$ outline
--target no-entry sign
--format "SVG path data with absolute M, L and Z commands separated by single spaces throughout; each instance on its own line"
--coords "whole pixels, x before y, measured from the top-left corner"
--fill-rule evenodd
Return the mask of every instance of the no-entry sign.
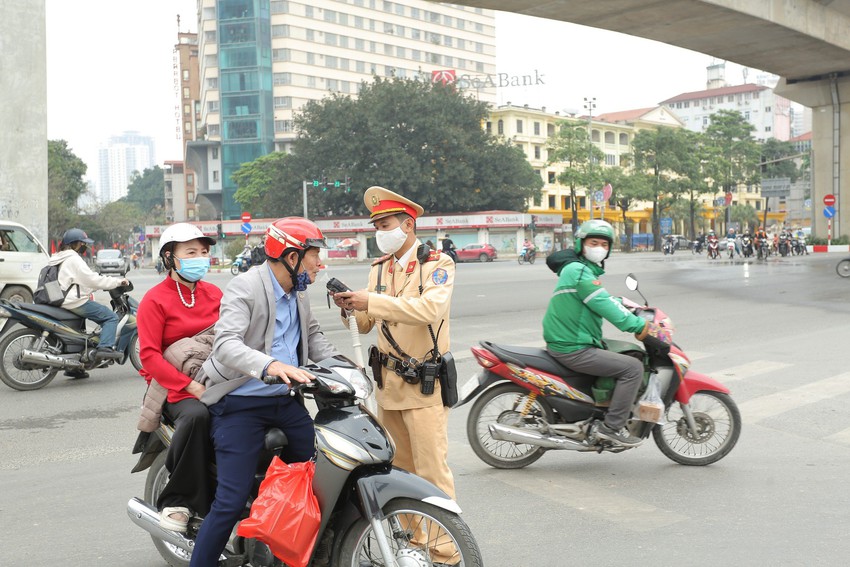
M 823 204 L 828 207 L 830 207 L 834 205 L 836 201 L 836 197 L 832 194 L 828 194 L 823 197 Z
M 252 219 L 251 214 L 248 212 L 243 212 L 241 216 L 241 220 L 245 223 L 249 223 Z

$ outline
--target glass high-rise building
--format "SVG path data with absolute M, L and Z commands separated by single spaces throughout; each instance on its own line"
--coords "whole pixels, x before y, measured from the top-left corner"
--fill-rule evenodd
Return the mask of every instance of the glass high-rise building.
M 155 143 L 152 137 L 143 135 L 135 131 L 126 131 L 119 135 L 113 136 L 98 148 L 98 164 L 99 168 L 98 187 L 99 198 L 102 203 L 107 203 L 115 201 L 127 195 L 128 187 L 134 172 L 142 173 L 146 169 L 154 167 L 155 161 Z
M 356 96 L 362 81 L 371 82 L 373 76 L 415 78 L 423 80 L 455 80 L 458 87 L 487 102 L 495 102 L 495 18 L 492 10 L 414 0 L 395 2 L 372 0 L 315 0 L 300 2 L 285 0 L 198 0 L 198 23 L 200 82 L 200 124 L 198 140 L 188 144 L 187 165 L 195 171 L 198 195 L 211 201 L 226 219 L 238 218 L 242 211 L 233 198 L 236 188 L 230 177 L 241 165 L 276 150 L 287 151 L 295 137 L 292 117 L 307 101 L 320 99 L 332 92 Z

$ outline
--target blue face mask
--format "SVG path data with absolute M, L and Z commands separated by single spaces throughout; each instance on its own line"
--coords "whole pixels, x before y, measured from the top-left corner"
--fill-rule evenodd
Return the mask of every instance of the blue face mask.
M 194 258 L 178 259 L 180 263 L 180 268 L 175 271 L 187 281 L 194 282 L 201 280 L 207 273 L 210 267 L 210 259 L 207 257 L 202 257 L 198 258 Z
M 297 274 L 295 281 L 295 290 L 300 292 L 302 291 L 306 291 L 308 285 L 312 283 L 310 276 L 308 272 L 304 271 Z

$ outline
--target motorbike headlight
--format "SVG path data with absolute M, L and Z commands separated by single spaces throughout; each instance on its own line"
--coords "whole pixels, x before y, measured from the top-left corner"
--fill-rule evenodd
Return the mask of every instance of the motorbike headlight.
M 358 368 L 335 368 L 336 372 L 343 376 L 352 386 L 354 395 L 359 399 L 365 399 L 369 397 L 373 391 L 373 387 L 371 381 L 367 378 L 362 370 Z

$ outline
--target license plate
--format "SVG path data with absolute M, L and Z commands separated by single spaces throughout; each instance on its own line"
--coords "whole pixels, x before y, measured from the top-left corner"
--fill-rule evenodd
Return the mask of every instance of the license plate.
M 459 389 L 459 400 L 463 401 L 478 387 L 479 381 L 480 373 L 476 373 L 463 384 Z

